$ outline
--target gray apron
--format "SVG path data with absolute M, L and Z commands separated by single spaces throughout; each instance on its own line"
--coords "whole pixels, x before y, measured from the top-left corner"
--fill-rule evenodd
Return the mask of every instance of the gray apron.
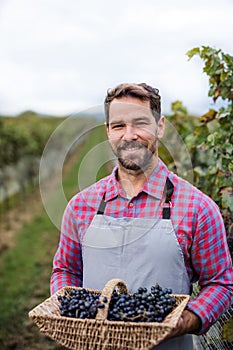
M 126 217 L 118 218 L 103 215 L 104 209 L 99 210 L 93 219 L 82 241 L 83 275 L 83 287 L 101 290 L 108 281 L 113 278 L 119 278 L 126 282 L 129 292 L 135 292 L 140 287 L 145 287 L 149 288 L 157 283 L 163 287 L 172 288 L 174 294 L 190 294 L 190 283 L 185 266 L 183 254 L 175 234 L 174 230 L 170 217 L 170 208 L 166 206 L 163 210 L 163 220 L 139 218 L 130 218 Z M 193 350 L 192 335 L 186 335 L 179 337 L 169 339 L 154 347 L 154 349 L 161 350 Z M 165 202 L 170 202 L 167 196 Z M 103 200 L 100 206 L 103 206 Z

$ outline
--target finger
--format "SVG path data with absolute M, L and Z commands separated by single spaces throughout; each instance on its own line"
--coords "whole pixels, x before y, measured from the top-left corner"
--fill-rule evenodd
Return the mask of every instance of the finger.
M 181 316 L 178 321 L 176 327 L 177 328 L 182 327 L 184 320 L 185 319 Z

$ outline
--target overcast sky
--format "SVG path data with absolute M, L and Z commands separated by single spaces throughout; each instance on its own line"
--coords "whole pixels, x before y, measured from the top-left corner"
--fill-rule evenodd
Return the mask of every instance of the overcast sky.
M 58 115 L 68 115 L 102 104 L 107 89 L 121 82 L 145 82 L 159 88 L 162 96 L 162 111 L 168 114 L 172 102 L 178 99 L 183 101 L 189 112 L 199 114 L 206 112 L 211 105 L 211 101 L 208 97 L 208 79 L 202 72 L 202 61 L 197 57 L 187 61 L 186 51 L 196 46 L 207 45 L 222 49 L 225 53 L 233 54 L 233 0 L 227 0 L 114 0 L 0 0 L 0 114 L 17 114 L 28 109 L 43 113 Z

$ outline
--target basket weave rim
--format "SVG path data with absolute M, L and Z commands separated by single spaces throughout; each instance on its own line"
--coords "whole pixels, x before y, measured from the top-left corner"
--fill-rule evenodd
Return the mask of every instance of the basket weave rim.
M 94 289 L 88 288 L 79 287 L 71 286 L 64 286 L 49 298 L 31 310 L 28 314 L 30 318 L 34 319 L 55 320 L 59 320 L 63 319 L 73 323 L 85 323 L 89 322 L 92 323 L 124 326 L 122 325 L 137 326 L 152 326 L 156 327 L 160 326 L 172 329 L 176 326 L 169 317 L 169 313 L 162 322 L 151 322 L 117 321 L 111 321 L 107 319 L 106 315 L 106 311 L 108 312 L 109 300 L 107 304 L 106 310 L 99 308 L 98 312 L 104 310 L 105 312 L 105 317 L 101 317 L 93 319 L 83 319 L 77 318 L 58 315 L 48 315 L 37 313 L 41 305 L 52 300 L 56 300 L 58 295 L 62 295 L 69 290 L 80 290 L 85 289 L 94 293 L 100 294 L 100 298 L 106 295 L 106 291 L 107 289 L 108 299 L 113 291 L 113 290 L 119 283 L 127 289 L 125 282 L 119 279 L 113 279 L 108 281 L 102 291 Z M 190 296 L 186 294 L 169 294 L 172 296 L 176 297 L 183 299 L 176 309 L 182 306 L 184 308 L 188 301 Z

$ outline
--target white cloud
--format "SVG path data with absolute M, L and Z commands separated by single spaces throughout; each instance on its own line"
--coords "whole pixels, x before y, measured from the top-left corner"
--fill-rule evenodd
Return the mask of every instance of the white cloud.
M 185 53 L 194 46 L 207 45 L 220 48 L 231 54 L 233 27 L 232 17 L 233 11 L 233 3 L 229 0 L 213 1 L 199 0 L 194 1 L 188 0 L 167 1 L 148 0 L 143 3 L 138 0 L 99 1 L 87 0 L 49 0 L 10 0 L 0 2 L 0 113 L 17 113 L 27 108 L 47 113 L 59 114 L 70 113 L 102 103 L 106 89 L 124 81 L 140 82 L 144 81 L 159 87 L 162 94 L 163 108 L 165 112 L 169 111 L 171 102 L 180 98 L 192 113 L 204 113 L 209 104 L 207 79 L 202 73 L 202 61 L 196 57 L 188 63 Z

